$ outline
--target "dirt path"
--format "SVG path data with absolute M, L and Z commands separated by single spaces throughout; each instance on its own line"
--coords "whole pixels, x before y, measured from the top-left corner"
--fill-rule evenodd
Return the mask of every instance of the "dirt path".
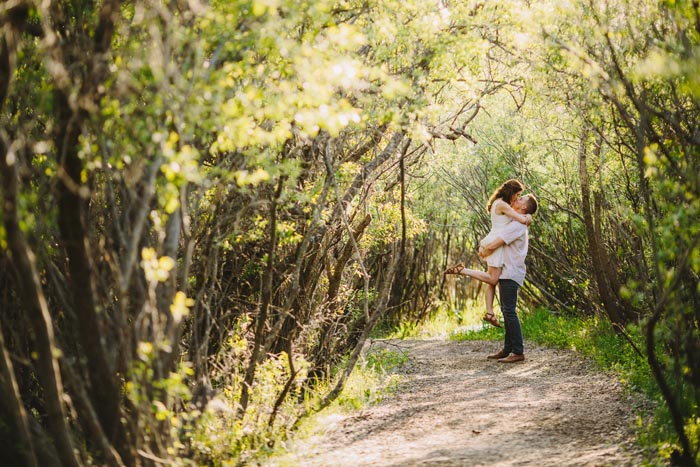
M 504 364 L 484 359 L 486 355 L 500 350 L 498 342 L 453 342 L 441 340 L 403 340 L 382 344 L 408 352 L 409 360 L 399 371 L 404 377 L 396 393 L 377 406 L 335 420 L 325 434 L 296 446 L 294 458 L 289 464 L 308 467 L 325 466 L 371 466 L 375 467 L 422 466 L 557 466 L 638 466 L 643 459 L 633 444 L 631 403 L 623 397 L 619 383 L 609 376 L 597 372 L 572 353 L 527 345 L 525 363 Z

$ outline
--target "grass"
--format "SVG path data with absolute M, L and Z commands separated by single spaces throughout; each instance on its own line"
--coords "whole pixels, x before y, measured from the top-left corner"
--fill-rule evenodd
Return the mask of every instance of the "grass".
M 466 306 L 458 308 L 450 306 L 440 306 L 426 320 L 419 324 L 413 323 L 403 323 L 397 327 L 392 329 L 380 328 L 374 337 L 393 339 L 418 338 L 424 339 L 442 337 L 447 337 L 463 328 L 470 328 L 478 326 L 482 323 L 481 318 L 484 313 L 483 305 L 478 301 L 468 301 Z
M 344 411 L 370 406 L 379 403 L 388 395 L 392 394 L 400 381 L 400 377 L 396 371 L 409 358 L 406 353 L 394 351 L 381 347 L 370 347 L 364 357 L 356 366 L 348 380 L 343 391 L 334 404 L 339 410 Z

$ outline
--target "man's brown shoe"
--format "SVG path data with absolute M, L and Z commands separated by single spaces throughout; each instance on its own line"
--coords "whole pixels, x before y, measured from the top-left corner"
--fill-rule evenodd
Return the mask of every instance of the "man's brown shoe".
M 511 353 L 510 355 L 504 358 L 502 358 L 498 359 L 498 362 L 505 363 L 512 363 L 526 360 L 523 354 L 513 354 Z
M 502 350 L 498 352 L 498 353 L 490 355 L 487 356 L 487 359 L 501 359 L 508 356 L 509 354 L 503 350 Z

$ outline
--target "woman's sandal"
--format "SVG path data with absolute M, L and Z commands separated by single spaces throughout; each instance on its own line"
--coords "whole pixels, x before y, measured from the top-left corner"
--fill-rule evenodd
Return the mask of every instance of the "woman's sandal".
M 502 327 L 500 323 L 497 319 L 494 313 L 491 312 L 487 312 L 483 317 L 482 319 L 487 322 L 496 327 L 500 328 Z
M 444 271 L 444 274 L 460 274 L 461 271 L 465 268 L 464 264 L 460 263 L 450 267 Z

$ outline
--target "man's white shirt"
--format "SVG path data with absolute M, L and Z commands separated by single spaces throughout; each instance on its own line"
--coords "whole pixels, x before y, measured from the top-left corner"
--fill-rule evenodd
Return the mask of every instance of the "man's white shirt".
M 525 261 L 528 251 L 528 227 L 515 220 L 506 225 L 498 235 L 505 241 L 504 250 L 504 264 L 500 279 L 508 279 L 513 280 L 521 286 L 523 285 L 526 273 L 526 268 Z

